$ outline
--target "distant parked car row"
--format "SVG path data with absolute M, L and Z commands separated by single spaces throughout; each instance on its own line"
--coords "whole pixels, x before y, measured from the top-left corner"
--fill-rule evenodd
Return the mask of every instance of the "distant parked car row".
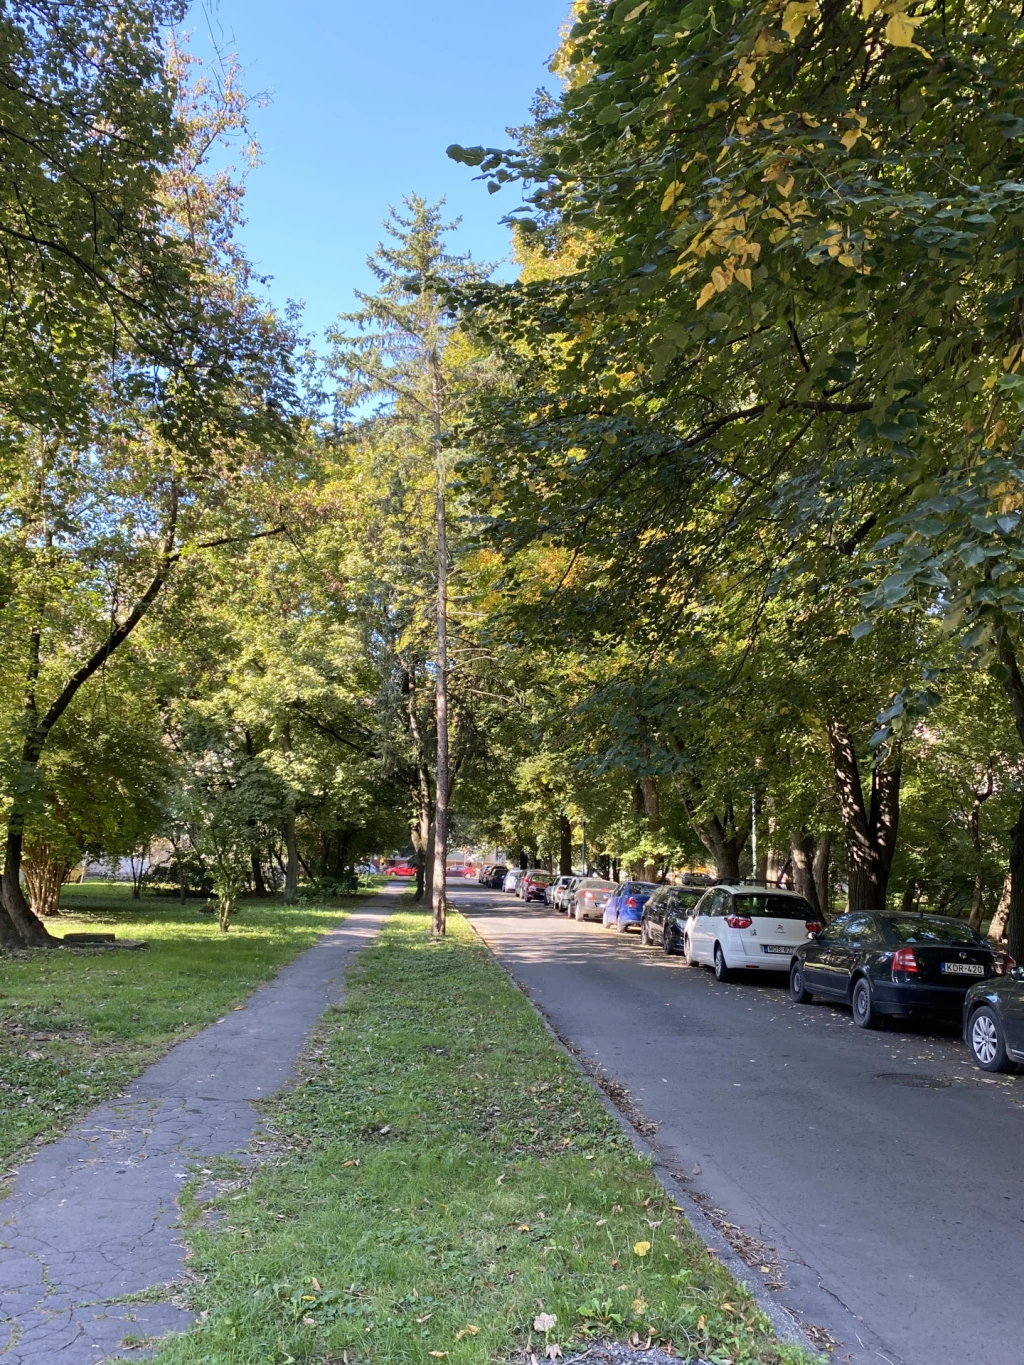
M 522 873 L 516 869 L 506 875 L 502 886 L 528 900 L 545 899 L 555 910 L 579 921 L 596 919 L 622 933 L 637 929 L 643 945 L 660 946 L 667 955 L 682 954 L 688 966 L 710 967 L 718 981 L 727 982 L 756 973 L 787 974 L 791 999 L 803 1004 L 818 998 L 848 1005 L 859 1028 L 875 1028 L 887 1017 L 957 1019 L 976 1063 L 989 1072 L 1010 1069 L 1024 1059 L 1024 971 L 963 920 L 936 915 L 895 912 L 848 912 L 824 926 L 802 895 L 785 889 L 751 882 L 668 886 L 629 880 L 619 883 L 597 877 L 554 876 L 536 868 Z

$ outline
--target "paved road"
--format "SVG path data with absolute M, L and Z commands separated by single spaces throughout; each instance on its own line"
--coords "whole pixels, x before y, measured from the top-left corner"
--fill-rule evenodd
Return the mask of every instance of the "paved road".
M 774 1292 L 799 1320 L 827 1330 L 837 1340 L 836 1361 L 924 1365 L 1018 1365 L 1024 1355 L 1024 1301 L 1018 1281 L 1024 1247 L 1024 1078 L 987 1079 L 969 1063 L 953 1028 L 943 1038 L 919 1026 L 890 1025 L 876 1033 L 858 1030 L 838 1006 L 793 1006 L 781 984 L 718 985 L 711 974 L 596 925 L 581 925 L 476 886 L 448 884 L 452 897 L 562 1036 L 630 1090 L 637 1107 L 659 1126 L 654 1140 L 672 1169 L 690 1177 L 689 1186 L 742 1230 L 779 1251 L 786 1288 Z
M 180 1279 L 185 1253 L 178 1237 L 177 1198 L 183 1180 L 218 1154 L 243 1159 L 260 1121 L 252 1102 L 275 1093 L 292 1077 L 296 1060 L 320 1014 L 341 995 L 342 976 L 352 954 L 373 939 L 399 890 L 392 889 L 366 903 L 259 989 L 237 1010 L 176 1047 L 138 1077 L 118 1100 L 95 1109 L 60 1140 L 41 1149 L 17 1174 L 11 1195 L 0 1204 L 0 1363 L 7 1365 L 92 1365 L 116 1355 L 125 1336 L 155 1336 L 189 1327 L 191 1316 L 172 1302 L 107 1302 Z

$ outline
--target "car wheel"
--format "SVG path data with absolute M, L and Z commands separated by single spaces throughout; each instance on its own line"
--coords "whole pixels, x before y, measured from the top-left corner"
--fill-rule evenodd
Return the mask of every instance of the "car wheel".
M 678 945 L 675 927 L 667 923 L 663 926 L 662 943 L 663 950 L 666 956 L 670 956 L 675 955 L 678 950 Z
M 1004 1032 L 998 1017 L 992 1009 L 986 1006 L 977 1010 L 970 1020 L 969 1033 L 969 1042 L 972 1054 L 977 1065 L 986 1071 L 999 1072 L 1013 1070 L 1013 1065 L 1006 1050 Z
M 620 916 L 616 916 L 615 925 L 618 932 L 623 934 L 627 932 L 628 925 L 624 922 L 622 920 Z
M 714 973 L 717 980 L 721 982 L 726 983 L 733 979 L 733 974 L 728 967 L 725 961 L 723 952 L 720 945 L 716 944 L 714 954 Z
M 812 1002 L 813 996 L 811 992 L 806 989 L 803 966 L 801 962 L 799 960 L 792 962 L 789 987 L 791 999 L 796 1003 L 804 1004 Z
M 686 965 L 691 967 L 697 965 L 697 960 L 693 952 L 692 945 L 689 935 L 684 935 L 683 948 L 683 954 Z
M 873 1004 L 870 983 L 866 977 L 860 977 L 854 984 L 851 1002 L 854 1022 L 859 1027 L 867 1029 L 878 1028 L 880 1021 L 880 1017 Z
M 640 929 L 640 942 L 641 946 L 650 946 L 651 942 L 649 934 L 647 919 L 642 919 Z
M 577 903 L 575 910 L 575 918 L 577 922 L 582 922 L 584 917 L 582 913 L 580 905 Z

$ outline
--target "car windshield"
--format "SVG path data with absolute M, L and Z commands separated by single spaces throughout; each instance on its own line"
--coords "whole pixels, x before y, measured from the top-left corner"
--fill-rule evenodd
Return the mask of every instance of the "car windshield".
M 743 893 L 732 896 L 736 909 L 751 918 L 762 917 L 799 919 L 804 920 L 814 917 L 809 903 L 801 897 L 756 893 Z
M 887 924 L 897 942 L 907 944 L 925 944 L 929 943 L 974 946 L 981 947 L 990 945 L 966 923 L 937 918 L 907 916 L 887 920 Z

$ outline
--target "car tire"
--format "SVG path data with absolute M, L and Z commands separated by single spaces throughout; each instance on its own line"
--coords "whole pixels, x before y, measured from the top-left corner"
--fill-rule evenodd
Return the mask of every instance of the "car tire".
M 663 926 L 662 937 L 662 944 L 663 950 L 666 956 L 672 956 L 676 954 L 678 950 L 678 945 L 675 928 L 667 923 Z
M 577 903 L 574 914 L 577 922 L 582 922 L 584 918 L 583 914 L 582 914 L 580 905 Z
M 861 976 L 854 983 L 851 998 L 851 1004 L 854 1022 L 858 1027 L 866 1029 L 876 1029 L 880 1023 L 880 1017 L 873 1003 L 870 983 L 867 977 Z
M 622 934 L 626 934 L 628 925 L 622 921 L 621 916 L 616 915 L 615 925 L 616 931 Z
M 642 918 L 640 928 L 640 942 L 641 946 L 650 946 L 651 942 L 648 929 L 648 924 L 646 920 Z
M 733 973 L 728 967 L 725 961 L 723 952 L 720 945 L 716 943 L 714 953 L 714 973 L 716 980 L 722 983 L 729 983 L 733 978 Z
M 698 965 L 697 960 L 693 952 L 692 945 L 689 935 L 684 935 L 683 950 L 684 960 L 687 966 L 692 967 Z
M 793 962 L 791 966 L 789 986 L 790 998 L 794 1003 L 803 1004 L 811 1003 L 814 997 L 812 993 L 806 988 L 803 965 L 799 960 Z
M 1006 1049 L 1004 1030 L 994 1010 L 984 1005 L 972 1014 L 968 1028 L 968 1043 L 975 1063 L 982 1069 L 992 1072 L 1003 1072 L 1015 1069 Z

